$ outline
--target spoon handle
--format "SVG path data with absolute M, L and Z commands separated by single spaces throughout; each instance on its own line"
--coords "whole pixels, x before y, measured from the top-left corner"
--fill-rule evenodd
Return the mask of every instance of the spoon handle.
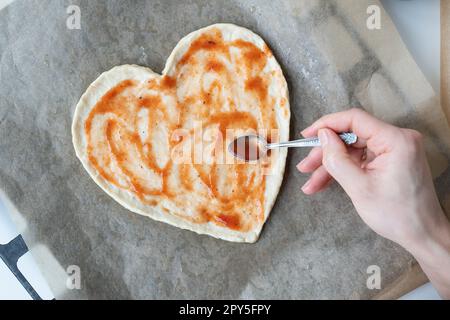
M 276 143 L 267 144 L 267 149 L 271 149 L 283 147 L 316 147 L 321 145 L 318 137 L 311 137 L 313 138 L 308 138 L 295 140 L 291 141 Z M 356 142 L 358 138 L 357 137 L 354 133 L 346 132 L 347 133 L 343 133 L 339 134 L 339 136 L 344 143 L 348 145 L 353 145 L 351 144 L 357 143 Z

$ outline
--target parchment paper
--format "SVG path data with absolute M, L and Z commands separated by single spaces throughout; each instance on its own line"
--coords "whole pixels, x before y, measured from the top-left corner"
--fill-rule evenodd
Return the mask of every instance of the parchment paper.
M 90 83 L 102 72 L 118 64 L 135 63 L 160 71 L 175 44 L 187 33 L 215 22 L 230 22 L 249 28 L 262 36 L 273 50 L 288 80 L 292 110 L 292 138 L 298 137 L 300 130 L 322 115 L 355 106 L 361 106 L 387 121 L 421 130 L 426 136 L 440 198 L 450 189 L 447 165 L 450 132 L 436 96 L 408 53 L 390 20 L 377 1 L 265 1 L 40 1 L 18 0 L 0 12 L 0 186 L 9 200 L 14 217 L 57 298 L 370 298 L 379 291 L 367 289 L 367 268 L 372 264 L 380 267 L 383 287 L 388 285 L 409 267 L 412 257 L 398 246 L 378 236 L 364 225 L 345 194 L 337 185 L 316 196 L 306 198 L 299 189 L 308 177 L 297 172 L 295 166 L 306 154 L 308 150 L 290 150 L 285 178 L 276 204 L 257 244 L 234 244 L 175 228 L 129 212 L 104 193 L 89 177 L 75 156 L 71 140 L 70 127 L 75 104 Z M 66 29 L 66 7 L 73 3 L 81 8 L 81 30 Z M 369 30 L 366 26 L 367 8 L 371 3 L 381 7 L 381 30 Z M 67 268 L 74 265 L 81 269 L 81 289 L 67 290 Z

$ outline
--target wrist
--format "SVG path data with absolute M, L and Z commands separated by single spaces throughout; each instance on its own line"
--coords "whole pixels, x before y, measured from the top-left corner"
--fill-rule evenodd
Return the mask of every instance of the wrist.
M 423 238 L 421 243 L 406 250 L 411 252 L 418 262 L 430 281 L 443 298 L 450 299 L 450 275 L 448 271 L 450 268 L 450 223 L 442 212 L 442 218 L 429 228 L 428 236 L 424 237 Z
M 431 227 L 429 227 L 423 232 L 422 236 L 404 245 L 405 249 L 410 252 L 421 265 L 433 266 L 437 266 L 442 259 L 446 258 L 450 258 L 450 222 L 442 211 L 442 213 L 439 220 Z

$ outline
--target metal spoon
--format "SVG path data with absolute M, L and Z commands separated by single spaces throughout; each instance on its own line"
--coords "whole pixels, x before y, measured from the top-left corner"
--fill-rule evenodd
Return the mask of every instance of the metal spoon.
M 321 145 L 318 137 L 314 137 L 284 142 L 274 143 L 269 143 L 263 138 L 257 135 L 245 135 L 237 138 L 228 145 L 229 152 L 238 158 L 247 161 L 253 161 L 257 160 L 267 153 L 268 150 L 277 148 L 290 147 L 315 147 Z M 356 143 L 358 138 L 353 132 L 340 133 L 339 136 L 345 144 L 350 145 Z

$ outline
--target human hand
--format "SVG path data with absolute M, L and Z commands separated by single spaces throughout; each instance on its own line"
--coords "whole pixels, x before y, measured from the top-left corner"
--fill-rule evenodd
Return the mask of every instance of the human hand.
M 414 130 L 399 128 L 381 121 L 360 109 L 353 109 L 324 116 L 302 132 L 305 137 L 319 136 L 323 148 L 313 148 L 310 153 L 297 167 L 299 171 L 313 174 L 302 188 L 303 192 L 309 195 L 323 190 L 333 178 L 339 183 L 350 198 L 358 213 L 368 226 L 382 236 L 398 243 L 412 253 L 425 269 L 429 270 L 436 264 L 436 255 L 447 257 L 443 259 L 450 268 L 450 225 L 441 208 L 435 191 L 425 152 L 421 134 Z M 335 133 L 351 131 L 358 135 L 357 143 L 347 148 Z M 444 276 L 448 291 L 440 290 L 450 295 L 450 276 Z
M 312 194 L 324 189 L 333 177 L 342 186 L 351 199 L 362 219 L 375 231 L 385 237 L 401 244 L 423 236 L 424 229 L 440 222 L 440 206 L 434 188 L 430 171 L 427 163 L 420 132 L 408 129 L 402 129 L 383 122 L 359 109 L 341 112 L 324 116 L 302 132 L 305 137 L 319 136 L 322 146 L 312 149 L 309 155 L 297 166 L 300 172 L 312 173 L 311 179 L 301 188 L 305 194 Z M 344 132 L 352 130 L 358 137 L 357 143 L 348 148 L 342 143 L 335 132 Z

